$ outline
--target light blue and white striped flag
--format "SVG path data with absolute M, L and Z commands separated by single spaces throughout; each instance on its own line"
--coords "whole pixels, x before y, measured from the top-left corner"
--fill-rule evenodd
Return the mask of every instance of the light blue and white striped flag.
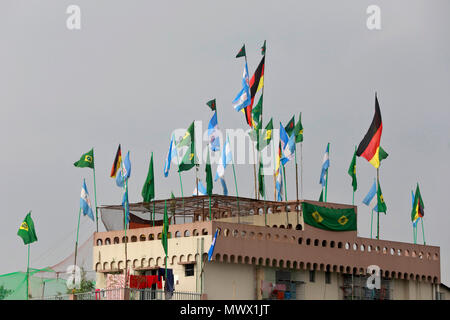
M 209 142 L 211 149 L 211 151 L 215 152 L 220 150 L 220 141 L 218 128 L 217 115 L 217 111 L 215 111 L 214 114 L 211 119 L 208 126 L 208 134 Z
M 197 187 L 198 187 L 198 193 L 199 197 L 201 195 L 207 195 L 207 191 L 204 185 L 202 184 L 201 180 L 198 180 L 198 186 L 196 187 L 194 188 L 193 192 L 193 196 L 197 196 Z
M 250 90 L 249 85 L 249 79 L 247 63 L 245 63 L 243 74 L 242 84 L 242 88 L 241 90 L 233 101 L 232 103 L 235 110 L 239 111 L 248 106 L 251 102 Z
M 169 150 L 167 156 L 165 160 L 164 167 L 164 176 L 167 177 L 169 173 L 171 161 L 172 161 L 172 157 L 176 157 L 177 155 L 177 151 L 175 143 L 174 135 L 172 135 L 170 143 Z
M 86 186 L 85 179 L 83 179 L 83 183 L 81 191 L 80 203 L 80 207 L 84 216 L 88 216 L 91 220 L 95 221 L 91 204 L 89 197 L 88 191 Z
M 225 142 L 223 146 L 221 158 L 219 163 L 217 167 L 216 175 L 215 176 L 214 181 L 218 181 L 216 180 L 224 176 L 226 166 L 232 161 L 232 155 L 229 140 L 227 135 L 226 138 Z
M 320 182 L 322 185 L 322 187 L 325 187 L 326 180 L 325 177 L 327 173 L 327 169 L 328 169 L 330 165 L 329 158 L 329 142 L 328 144 L 323 158 L 323 163 L 320 178 L 319 184 Z

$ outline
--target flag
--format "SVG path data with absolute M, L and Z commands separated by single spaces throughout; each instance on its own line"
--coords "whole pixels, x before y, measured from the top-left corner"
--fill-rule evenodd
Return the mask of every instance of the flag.
M 251 101 L 250 94 L 249 80 L 248 75 L 248 71 L 247 62 L 244 67 L 242 83 L 242 88 L 235 98 L 232 102 L 233 106 L 236 111 L 239 111 L 250 105 Z
M 90 151 L 84 154 L 80 157 L 80 160 L 76 161 L 74 164 L 75 167 L 85 167 L 94 168 L 94 154 L 93 147 Z
M 124 207 L 125 217 L 125 227 L 123 228 L 126 228 L 128 224 L 130 219 L 129 212 L 129 207 L 128 192 L 128 188 L 125 188 L 125 190 L 123 195 L 122 204 L 123 209 Z
M 155 198 L 154 181 L 153 157 L 153 153 L 152 151 L 148 172 L 148 174 L 141 193 L 143 198 L 143 202 L 149 202 L 153 199 Z
M 228 191 L 226 183 L 224 178 L 220 178 L 221 186 L 222 184 L 223 192 L 224 196 L 228 196 Z
M 216 111 L 216 99 L 213 99 L 211 100 L 206 103 L 210 108 L 212 111 Z
M 223 178 L 225 171 L 226 166 L 232 161 L 232 157 L 231 150 L 228 137 L 226 137 L 226 140 L 223 146 L 221 158 L 219 163 L 217 167 L 217 170 L 215 176 L 214 181 L 217 181 L 218 178 Z
M 368 193 L 362 201 L 365 205 L 370 206 L 371 203 L 375 196 L 377 192 L 376 179 L 374 179 L 372 186 L 369 191 Z M 373 209 L 376 211 L 376 203 L 375 206 Z
M 206 182 L 207 186 L 206 191 L 207 189 L 207 195 L 211 196 L 212 194 L 213 186 L 212 171 L 210 161 L 210 157 L 209 152 L 208 150 L 206 166 L 205 170 L 206 174 Z
M 197 161 L 196 162 L 195 149 L 195 130 L 194 121 L 189 127 L 185 135 L 182 139 L 178 144 L 177 147 L 188 146 L 188 148 L 180 164 L 179 165 L 179 172 L 189 170 L 196 165 Z
M 271 118 L 264 130 L 263 129 L 261 135 L 258 135 L 257 150 L 260 151 L 264 149 L 270 142 L 272 139 L 273 123 L 273 119 Z
M 380 142 L 382 131 L 382 121 L 381 114 L 377 98 L 375 95 L 375 113 L 371 124 L 366 134 L 363 139 L 360 143 L 357 150 L 357 156 L 362 156 L 368 161 L 376 168 L 378 168 L 380 163 L 379 156 Z
M 166 256 L 168 255 L 168 232 L 169 226 L 167 210 L 167 200 L 165 200 L 164 214 L 162 231 L 161 240 L 164 251 Z
M 289 138 L 289 136 L 283 126 L 281 122 L 280 123 L 280 137 L 281 147 L 283 151 L 288 142 Z
M 356 214 L 354 208 L 342 209 L 336 209 L 328 208 L 304 202 L 302 203 L 304 222 L 307 224 L 314 227 L 326 230 L 337 231 L 357 231 L 357 225 Z
M 266 40 L 265 40 L 263 45 L 261 49 L 261 54 L 264 55 L 265 55 L 266 51 Z
M 411 214 L 411 221 L 415 223 L 417 223 L 417 222 L 419 218 L 423 218 L 424 214 L 424 206 L 423 201 L 421 197 L 419 186 L 417 183 L 416 191 L 414 197 L 414 202 Z
M 265 57 L 264 55 L 258 66 L 249 82 L 250 92 L 250 99 L 251 99 L 250 103 L 245 109 L 246 122 L 250 127 L 254 127 L 254 122 L 252 116 L 252 107 L 254 103 L 254 99 L 258 91 L 261 90 L 264 84 L 264 71 Z
M 214 113 L 208 125 L 208 135 L 210 147 L 213 152 L 218 151 L 220 148 L 220 141 L 218 127 L 217 116 L 217 112 L 214 112 Z
M 23 241 L 25 245 L 32 243 L 38 240 L 37 237 L 34 226 L 34 223 L 31 217 L 31 210 L 26 216 L 18 230 L 17 235 L 22 238 Z
M 207 195 L 207 190 L 203 184 L 202 183 L 200 179 L 198 179 L 198 182 L 196 187 L 194 188 L 192 196 L 197 196 L 197 192 L 198 190 L 198 195 L 201 196 Z
M 115 178 L 117 173 L 121 166 L 122 159 L 121 154 L 121 145 L 119 144 L 116 154 L 111 171 L 110 176 L 111 178 Z
M 324 202 L 323 199 L 323 188 L 322 188 L 320 196 L 318 201 L 320 202 Z
M 293 133 L 289 138 L 283 150 L 283 157 L 281 160 L 283 166 L 289 161 L 293 159 L 295 155 L 295 149 L 296 145 L 295 141 L 296 137 Z
M 276 178 L 276 183 L 275 188 L 276 186 L 277 201 L 282 201 L 283 190 L 282 181 L 281 163 L 282 153 L 281 145 L 281 141 L 279 142 L 279 146 L 278 153 L 276 159 L 276 168 L 275 172 Z
M 168 177 L 169 172 L 172 159 L 172 157 L 177 157 L 177 150 L 175 144 L 174 135 L 172 135 L 169 147 L 169 152 L 168 150 L 167 156 L 164 163 L 164 176 L 167 177 Z
M 289 137 L 291 136 L 292 132 L 294 132 L 295 126 L 295 116 L 292 116 L 292 117 L 285 127 L 286 128 L 284 128 Z
M 122 162 L 121 169 L 116 176 L 116 185 L 119 187 L 124 187 L 125 184 L 131 173 L 131 165 L 129 155 L 129 151 L 128 151 L 123 161 Z
M 253 127 L 256 131 L 260 129 L 261 129 L 262 124 L 261 121 L 262 109 L 263 99 L 263 95 L 261 95 L 258 101 L 258 102 L 252 110 L 252 115 Z
M 383 212 L 386 214 L 387 207 L 386 206 L 383 195 L 381 189 L 379 181 L 378 180 L 377 197 L 377 206 L 375 211 L 379 212 Z
M 243 57 L 241 56 L 246 56 L 245 43 L 242 48 L 240 50 L 236 56 L 236 58 Z
M 352 181 L 353 191 L 355 191 L 357 190 L 357 186 L 356 169 L 356 150 L 355 150 L 350 166 L 348 170 L 348 174 L 352 177 Z
M 84 216 L 86 216 L 86 215 L 93 221 L 95 220 L 94 217 L 91 204 L 88 192 L 85 181 L 83 178 L 83 183 L 81 191 L 80 202 L 80 207 Z
M 296 141 L 294 142 L 298 143 L 303 141 L 303 127 L 301 121 L 301 114 L 300 112 L 299 119 L 296 125 L 295 124 L 294 132 L 296 136 Z
M 208 252 L 208 261 L 211 261 L 215 246 L 218 233 L 218 229 L 216 229 L 215 234 L 212 241 L 211 245 Z
M 382 163 L 380 162 L 388 157 L 388 154 L 381 146 L 380 144 L 379 151 L 379 162 Z
M 330 144 L 328 143 L 323 159 L 323 163 L 321 172 L 319 184 L 320 182 L 324 188 L 326 182 L 325 177 L 325 176 L 328 172 L 329 165 L 329 146 Z
M 258 174 L 258 179 L 259 193 L 264 200 L 265 198 L 265 188 L 264 179 L 263 168 L 262 157 L 260 157 L 259 167 Z

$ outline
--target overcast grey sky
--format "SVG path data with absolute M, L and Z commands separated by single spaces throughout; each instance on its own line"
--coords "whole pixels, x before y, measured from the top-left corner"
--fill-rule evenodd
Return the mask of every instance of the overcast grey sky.
M 231 102 L 240 88 L 243 60 L 234 58 L 242 44 L 246 44 L 251 75 L 261 59 L 260 46 L 267 39 L 265 81 L 264 120 L 274 117 L 276 127 L 301 111 L 304 129 L 303 157 L 304 173 L 304 198 L 316 200 L 320 193 L 319 176 L 326 143 L 331 142 L 328 198 L 330 202 L 352 203 L 351 179 L 347 171 L 354 149 L 366 132 L 374 115 L 374 91 L 378 92 L 383 123 L 382 146 L 390 154 L 380 168 L 380 180 L 388 211 L 380 217 L 382 239 L 409 242 L 413 240 L 410 218 L 412 189 L 419 182 L 425 206 L 425 232 L 427 244 L 440 246 L 442 282 L 450 285 L 450 214 L 446 200 L 449 193 L 450 121 L 450 29 L 448 1 L 333 1 L 109 1 L 53 0 L 39 1 L 5 0 L 0 3 L 0 95 L 1 169 L 2 219 L 0 237 L 1 274 L 26 268 L 26 247 L 15 233 L 30 208 L 39 240 L 31 246 L 31 267 L 42 267 L 56 263 L 73 251 L 81 185 L 84 176 L 93 199 L 92 170 L 75 168 L 72 164 L 93 146 L 95 151 L 98 204 L 120 204 L 122 192 L 108 175 L 119 142 L 124 153 L 130 149 L 132 165 L 129 192 L 130 202 L 142 201 L 140 194 L 147 172 L 150 155 L 154 151 L 157 199 L 167 197 L 171 191 L 180 196 L 178 177 L 174 171 L 165 179 L 162 172 L 172 130 L 186 127 L 194 120 L 202 121 L 205 129 L 211 115 L 204 102 L 217 98 L 219 128 L 246 128 L 242 114 L 234 111 Z M 371 186 L 376 170 L 362 157 L 357 162 L 358 188 L 354 201 L 358 206 L 358 235 L 370 237 L 370 211 L 361 201 Z M 249 165 L 239 165 L 237 171 L 240 195 L 253 197 L 253 170 Z M 381 30 L 371 31 L 366 27 L 366 8 L 373 3 L 381 8 Z M 66 9 L 71 3 L 81 7 L 81 30 L 68 30 Z M 295 196 L 294 165 L 288 163 L 288 199 Z M 96 226 L 84 217 L 79 242 L 85 241 Z M 182 175 L 187 195 L 194 187 L 194 174 L 193 170 Z M 230 194 L 234 194 L 231 169 L 226 174 Z M 271 178 L 266 180 L 269 196 L 273 195 Z M 221 185 L 217 183 L 213 192 L 222 193 Z

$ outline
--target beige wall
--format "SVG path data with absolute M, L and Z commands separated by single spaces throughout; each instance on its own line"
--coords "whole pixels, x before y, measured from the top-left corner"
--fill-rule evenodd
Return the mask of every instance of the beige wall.
M 275 224 L 278 228 L 281 225 L 287 226 L 287 222 L 293 226 L 293 229 L 295 229 L 297 222 L 297 214 L 294 210 L 294 212 L 289 212 L 287 216 L 285 212 L 271 214 L 267 214 L 267 224 L 272 228 Z M 240 217 L 240 222 L 255 225 L 261 226 L 265 226 L 265 221 L 266 217 L 263 215 L 254 215 L 252 216 Z M 235 223 L 237 223 L 237 217 L 231 217 L 227 218 L 217 219 L 217 221 Z M 299 212 L 298 217 L 299 222 L 303 227 L 303 217 Z
M 393 290 L 393 300 L 430 300 L 434 298 L 433 287 L 431 283 L 412 280 L 407 281 L 407 280 L 396 279 L 391 282 Z

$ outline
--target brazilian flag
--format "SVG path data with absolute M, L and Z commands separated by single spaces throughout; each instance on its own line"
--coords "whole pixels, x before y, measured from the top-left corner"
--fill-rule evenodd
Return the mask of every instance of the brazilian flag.
M 257 148 L 258 151 L 260 151 L 264 149 L 270 142 L 272 139 L 273 123 L 273 119 L 271 118 L 269 122 L 266 126 L 264 130 L 261 130 L 261 136 L 258 135 Z
M 37 241 L 37 237 L 34 226 L 34 223 L 31 217 L 31 211 L 30 211 L 25 218 L 22 223 L 18 230 L 17 235 L 21 237 L 22 238 L 25 245 L 32 243 L 36 241 Z
M 164 215 L 163 221 L 162 234 L 161 239 L 163 248 L 166 255 L 167 257 L 168 249 L 168 233 L 169 225 L 167 209 L 167 200 L 165 200 Z
M 296 135 L 296 141 L 294 142 L 298 143 L 303 141 L 303 128 L 301 120 L 301 113 L 300 113 L 298 122 L 295 125 L 294 132 Z
M 314 205 L 309 203 L 303 202 L 302 205 L 304 220 L 305 223 L 314 227 L 326 230 L 335 231 L 357 231 L 357 225 L 356 214 L 354 208 L 342 209 L 335 209 Z
M 93 147 L 90 151 L 84 154 L 80 157 L 80 160 L 76 161 L 74 164 L 75 167 L 85 167 L 94 168 L 94 154 Z

